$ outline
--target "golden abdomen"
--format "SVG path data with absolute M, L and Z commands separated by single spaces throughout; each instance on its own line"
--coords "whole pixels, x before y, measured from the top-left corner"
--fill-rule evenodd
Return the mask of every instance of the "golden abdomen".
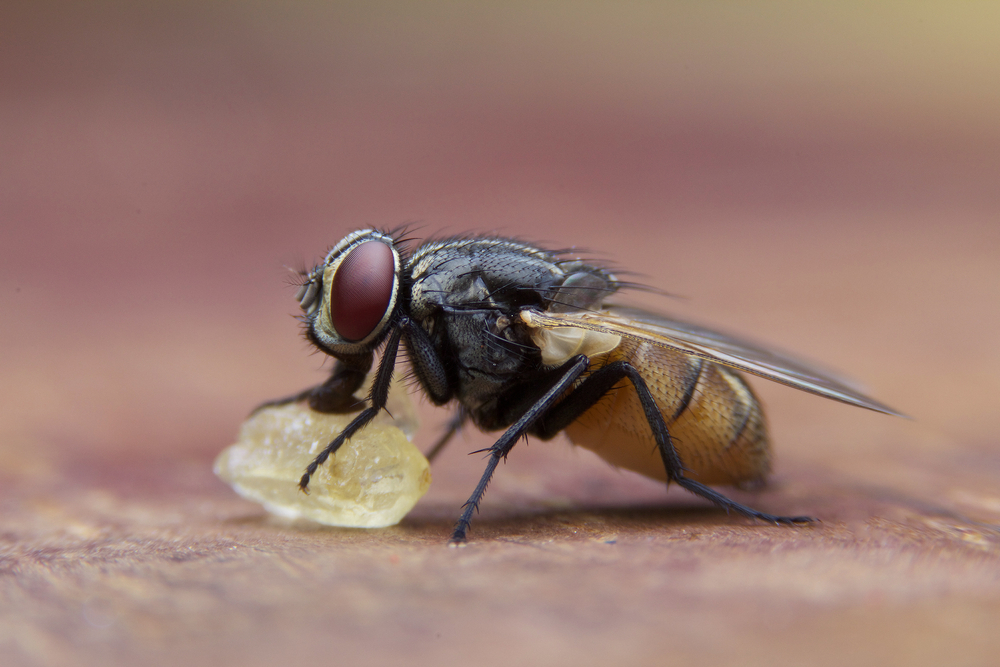
M 708 484 L 736 484 L 763 481 L 770 469 L 770 448 L 765 421 L 759 402 L 739 374 L 727 368 L 676 350 L 624 339 L 617 348 L 608 353 L 592 357 L 592 370 L 616 361 L 628 361 L 641 373 L 664 417 L 674 445 L 686 470 L 686 477 Z M 612 464 L 666 482 L 665 468 L 637 394 L 630 380 L 624 379 L 609 393 L 565 430 L 573 443 L 591 450 Z

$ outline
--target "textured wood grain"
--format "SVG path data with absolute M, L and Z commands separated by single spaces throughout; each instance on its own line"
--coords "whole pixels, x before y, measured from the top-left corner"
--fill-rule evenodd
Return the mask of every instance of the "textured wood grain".
M 363 664 L 403 664 L 417 656 L 429 665 L 481 652 L 477 662 L 500 665 L 512 659 L 593 664 L 627 658 L 637 664 L 662 664 L 664 655 L 700 664 L 739 657 L 740 662 L 872 660 L 917 664 L 951 661 L 986 665 L 997 641 L 991 627 L 998 610 L 1000 543 L 991 489 L 972 486 L 959 498 L 931 499 L 921 490 L 851 485 L 841 477 L 808 470 L 785 474 L 781 487 L 754 500 L 782 511 L 814 510 L 825 519 L 819 526 L 793 529 L 748 524 L 673 495 L 663 502 L 630 499 L 626 484 L 576 470 L 560 482 L 569 486 L 602 485 L 619 500 L 587 501 L 584 496 L 532 498 L 514 483 L 474 523 L 473 543 L 460 550 L 444 546 L 462 488 L 455 479 L 453 501 L 422 505 L 399 527 L 374 531 L 325 529 L 279 523 L 239 500 L 210 476 L 206 462 L 111 461 L 58 465 L 46 475 L 19 474 L 17 483 L 4 485 L 3 645 L 16 664 L 133 664 L 138 661 L 254 664 L 327 658 Z M 939 470 L 931 476 L 939 484 L 969 488 L 959 470 Z M 553 475 L 558 467 L 543 454 L 531 462 Z

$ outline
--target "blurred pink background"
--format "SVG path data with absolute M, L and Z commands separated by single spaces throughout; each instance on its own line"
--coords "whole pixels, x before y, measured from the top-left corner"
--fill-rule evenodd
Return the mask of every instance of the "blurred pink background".
M 641 274 L 640 280 L 687 298 L 675 301 L 636 296 L 638 302 L 753 335 L 819 359 L 867 382 L 879 397 L 930 425 L 964 438 L 993 440 L 1000 369 L 996 340 L 1000 283 L 1000 49 L 997 6 L 941 3 L 756 3 L 752 6 L 682 3 L 579 4 L 110 2 L 106 3 L 6 3 L 0 13 L 0 345 L 0 407 L 4 431 L 65 441 L 206 455 L 225 443 L 249 406 L 321 378 L 290 316 L 296 311 L 284 266 L 311 264 L 350 229 L 417 222 L 421 233 L 495 230 L 557 245 L 579 245 Z

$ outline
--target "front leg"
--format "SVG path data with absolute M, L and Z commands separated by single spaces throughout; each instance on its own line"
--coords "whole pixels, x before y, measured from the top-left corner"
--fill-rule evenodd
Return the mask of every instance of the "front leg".
M 355 433 L 366 425 L 385 407 L 391 382 L 400 340 L 405 325 L 398 325 L 393 330 L 386 344 L 371 390 L 369 398 L 370 405 L 366 408 L 332 441 L 323 449 L 307 467 L 298 485 L 302 491 L 308 493 L 308 487 L 311 477 L 319 467 L 347 441 Z M 404 318 L 405 322 L 409 322 L 408 318 Z
M 299 483 L 300 489 L 307 492 L 311 477 L 320 466 L 359 430 L 365 426 L 385 407 L 392 378 L 400 341 L 405 335 L 411 354 L 411 363 L 427 370 L 429 374 L 440 377 L 444 376 L 443 366 L 440 360 L 428 345 L 422 344 L 427 335 L 408 317 L 402 316 L 393 327 L 385 346 L 369 395 L 369 404 L 307 467 Z M 450 399 L 450 388 L 446 385 L 433 390 L 432 398 L 445 402 Z M 424 384 L 425 389 L 431 392 L 432 388 Z M 423 384 L 423 376 L 418 376 Z
M 251 416 L 263 409 L 308 400 L 311 409 L 324 413 L 344 413 L 356 411 L 364 405 L 353 396 L 363 384 L 373 363 L 373 355 L 369 353 L 345 358 L 336 362 L 330 378 L 322 384 L 309 388 L 293 395 L 264 402 L 253 409 Z

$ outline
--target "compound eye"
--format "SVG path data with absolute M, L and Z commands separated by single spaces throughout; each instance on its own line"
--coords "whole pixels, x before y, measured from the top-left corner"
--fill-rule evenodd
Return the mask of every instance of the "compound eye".
M 393 250 L 389 245 L 380 241 L 373 240 L 364 242 L 350 250 L 337 267 L 331 286 L 330 297 L 330 320 L 335 330 L 342 338 L 352 342 L 361 341 L 373 332 L 384 316 L 392 300 L 395 277 L 395 262 Z

